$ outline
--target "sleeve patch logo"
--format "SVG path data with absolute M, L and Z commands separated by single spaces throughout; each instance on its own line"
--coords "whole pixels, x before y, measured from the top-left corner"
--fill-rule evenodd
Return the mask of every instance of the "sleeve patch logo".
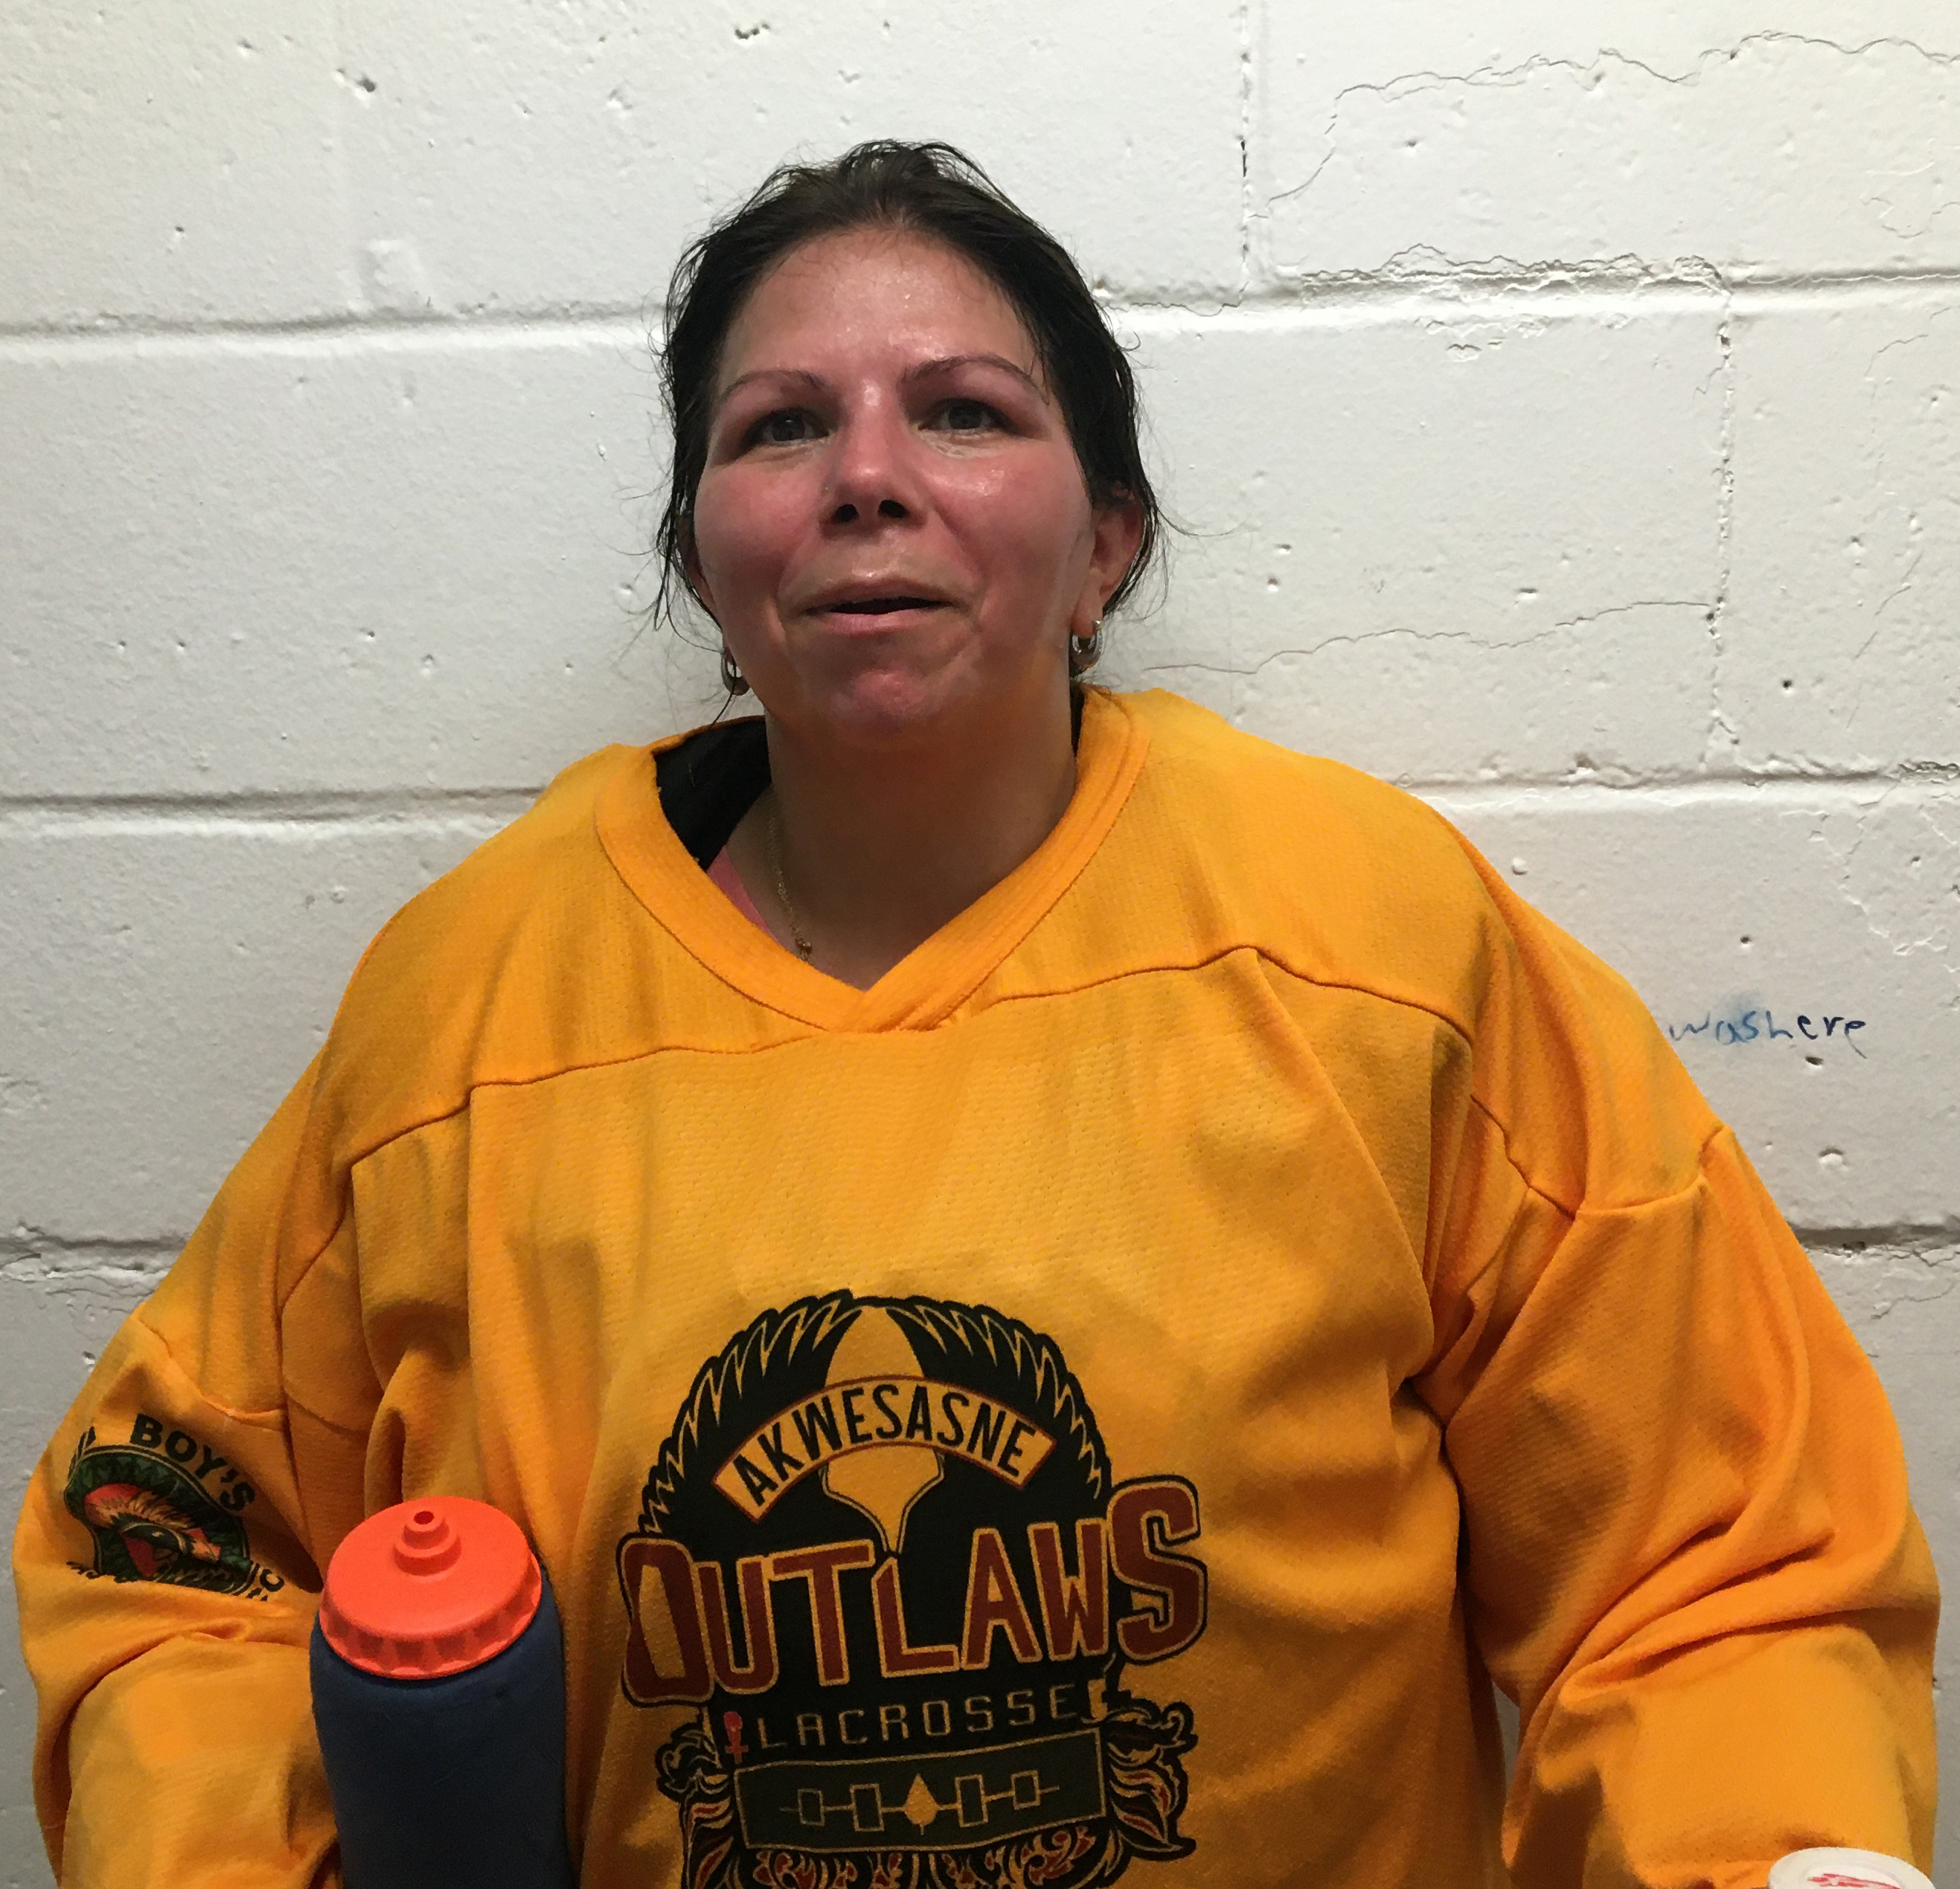
M 242 1513 L 255 1499 L 256 1491 L 224 1458 L 186 1433 L 139 1414 L 126 1445 L 103 1444 L 93 1426 L 83 1433 L 71 1461 L 65 1489 L 65 1505 L 92 1536 L 95 1557 L 82 1573 L 120 1582 L 147 1581 L 262 1599 L 285 1585 L 284 1577 L 251 1558 Z
M 1175 1475 L 1114 1483 L 1095 1417 L 1054 1342 L 992 1309 L 921 1299 L 872 1299 L 840 1292 L 762 1314 L 702 1369 L 647 1481 L 637 1528 L 619 1542 L 616 1563 L 628 1626 L 622 1686 L 634 1704 L 696 1709 L 660 1752 L 659 1787 L 677 1805 L 691 1889 L 1078 1889 L 1115 1881 L 1133 1858 L 1174 1860 L 1194 1849 L 1178 1829 L 1188 1789 L 1182 1757 L 1196 1743 L 1190 1709 L 1127 1691 L 1125 1669 L 1172 1658 L 1203 1634 L 1208 1606 L 1197 1490 Z

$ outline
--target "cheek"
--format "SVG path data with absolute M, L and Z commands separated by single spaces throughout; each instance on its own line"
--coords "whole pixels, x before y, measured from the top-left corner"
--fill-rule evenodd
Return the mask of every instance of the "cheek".
M 1075 577 L 1078 563 L 1085 563 L 1093 541 L 1093 519 L 1082 479 L 1071 458 L 1061 467 L 1042 462 L 994 469 L 950 499 L 945 509 L 975 555 L 986 564 L 995 583 L 1010 586 L 1020 594 L 1047 591 Z
M 701 569 L 711 586 L 738 594 L 768 584 L 788 556 L 801 514 L 782 488 L 785 481 L 752 477 L 741 466 L 714 470 L 704 475 L 696 494 L 694 524 L 695 545 Z

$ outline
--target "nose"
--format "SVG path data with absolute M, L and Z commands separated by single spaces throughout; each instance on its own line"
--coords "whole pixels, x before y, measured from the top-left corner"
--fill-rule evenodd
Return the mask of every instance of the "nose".
M 880 402 L 860 409 L 847 417 L 835 435 L 834 454 L 823 500 L 826 523 L 835 527 L 851 527 L 880 520 L 902 521 L 918 517 L 923 509 L 923 491 L 913 456 L 917 444 L 902 409 Z

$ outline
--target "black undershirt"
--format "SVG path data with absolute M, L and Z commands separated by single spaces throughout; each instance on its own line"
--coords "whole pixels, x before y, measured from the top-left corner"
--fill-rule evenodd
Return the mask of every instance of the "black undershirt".
M 741 819 L 770 782 L 765 721 L 758 716 L 711 725 L 656 757 L 657 787 L 663 809 L 676 836 L 705 871 L 721 851 Z
M 663 813 L 674 834 L 705 871 L 723 849 L 740 821 L 771 781 L 765 720 L 757 716 L 711 724 L 655 758 L 657 788 Z M 1082 690 L 1071 688 L 1071 743 L 1079 747 L 1083 704 Z

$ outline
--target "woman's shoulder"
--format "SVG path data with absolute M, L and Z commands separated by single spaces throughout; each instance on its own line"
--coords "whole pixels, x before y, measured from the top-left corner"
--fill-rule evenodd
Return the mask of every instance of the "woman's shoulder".
M 1163 779 L 1175 776 L 1179 791 L 1215 799 L 1220 809 L 1309 811 L 1419 840 L 1447 835 L 1446 823 L 1416 797 L 1351 765 L 1287 746 L 1239 728 L 1212 708 L 1166 690 L 1153 689 L 1118 698 L 1150 730 L 1150 765 Z
M 525 1080 L 565 1056 L 567 1016 L 590 1012 L 590 988 L 578 988 L 581 963 L 588 981 L 630 955 L 606 946 L 647 922 L 608 862 L 595 828 L 599 797 L 621 769 L 648 762 L 645 749 L 616 746 L 593 753 L 563 771 L 524 813 L 409 900 L 377 933 L 351 977 L 322 1054 L 321 1088 L 338 1114 L 366 1140 L 454 1110 L 482 1080 Z
M 1194 704 L 1158 695 L 1128 703 L 1151 730 L 1127 873 L 1160 875 L 1138 910 L 1176 911 L 1206 952 L 1255 950 L 1281 974 L 1424 1010 L 1461 1040 L 1469 1056 L 1476 1099 L 1506 1131 L 1513 1156 L 1553 1198 L 1651 1197 L 1679 1182 L 1715 1123 L 1638 996 L 1624 979 L 1519 896 L 1452 824 L 1412 795 L 1334 761 L 1297 754 L 1246 733 Z
M 1462 955 L 1484 949 L 1488 927 L 1503 919 L 1491 902 L 1488 870 L 1460 832 L 1415 796 L 1343 762 L 1291 749 L 1236 727 L 1213 711 L 1163 691 L 1124 698 L 1150 733 L 1150 751 L 1136 797 L 1137 825 L 1153 829 L 1144 847 L 1200 881 L 1222 915 L 1286 948 L 1310 945 L 1319 963 L 1365 975 L 1427 965 L 1430 975 L 1456 975 Z
M 474 848 L 463 860 L 406 902 L 375 937 L 355 974 L 355 986 L 383 995 L 396 981 L 466 978 L 471 967 L 502 959 L 524 937 L 565 921 L 569 910 L 617 886 L 597 836 L 594 813 L 607 782 L 622 768 L 645 762 L 646 749 L 615 745 L 587 755 L 564 769 L 519 817 Z

